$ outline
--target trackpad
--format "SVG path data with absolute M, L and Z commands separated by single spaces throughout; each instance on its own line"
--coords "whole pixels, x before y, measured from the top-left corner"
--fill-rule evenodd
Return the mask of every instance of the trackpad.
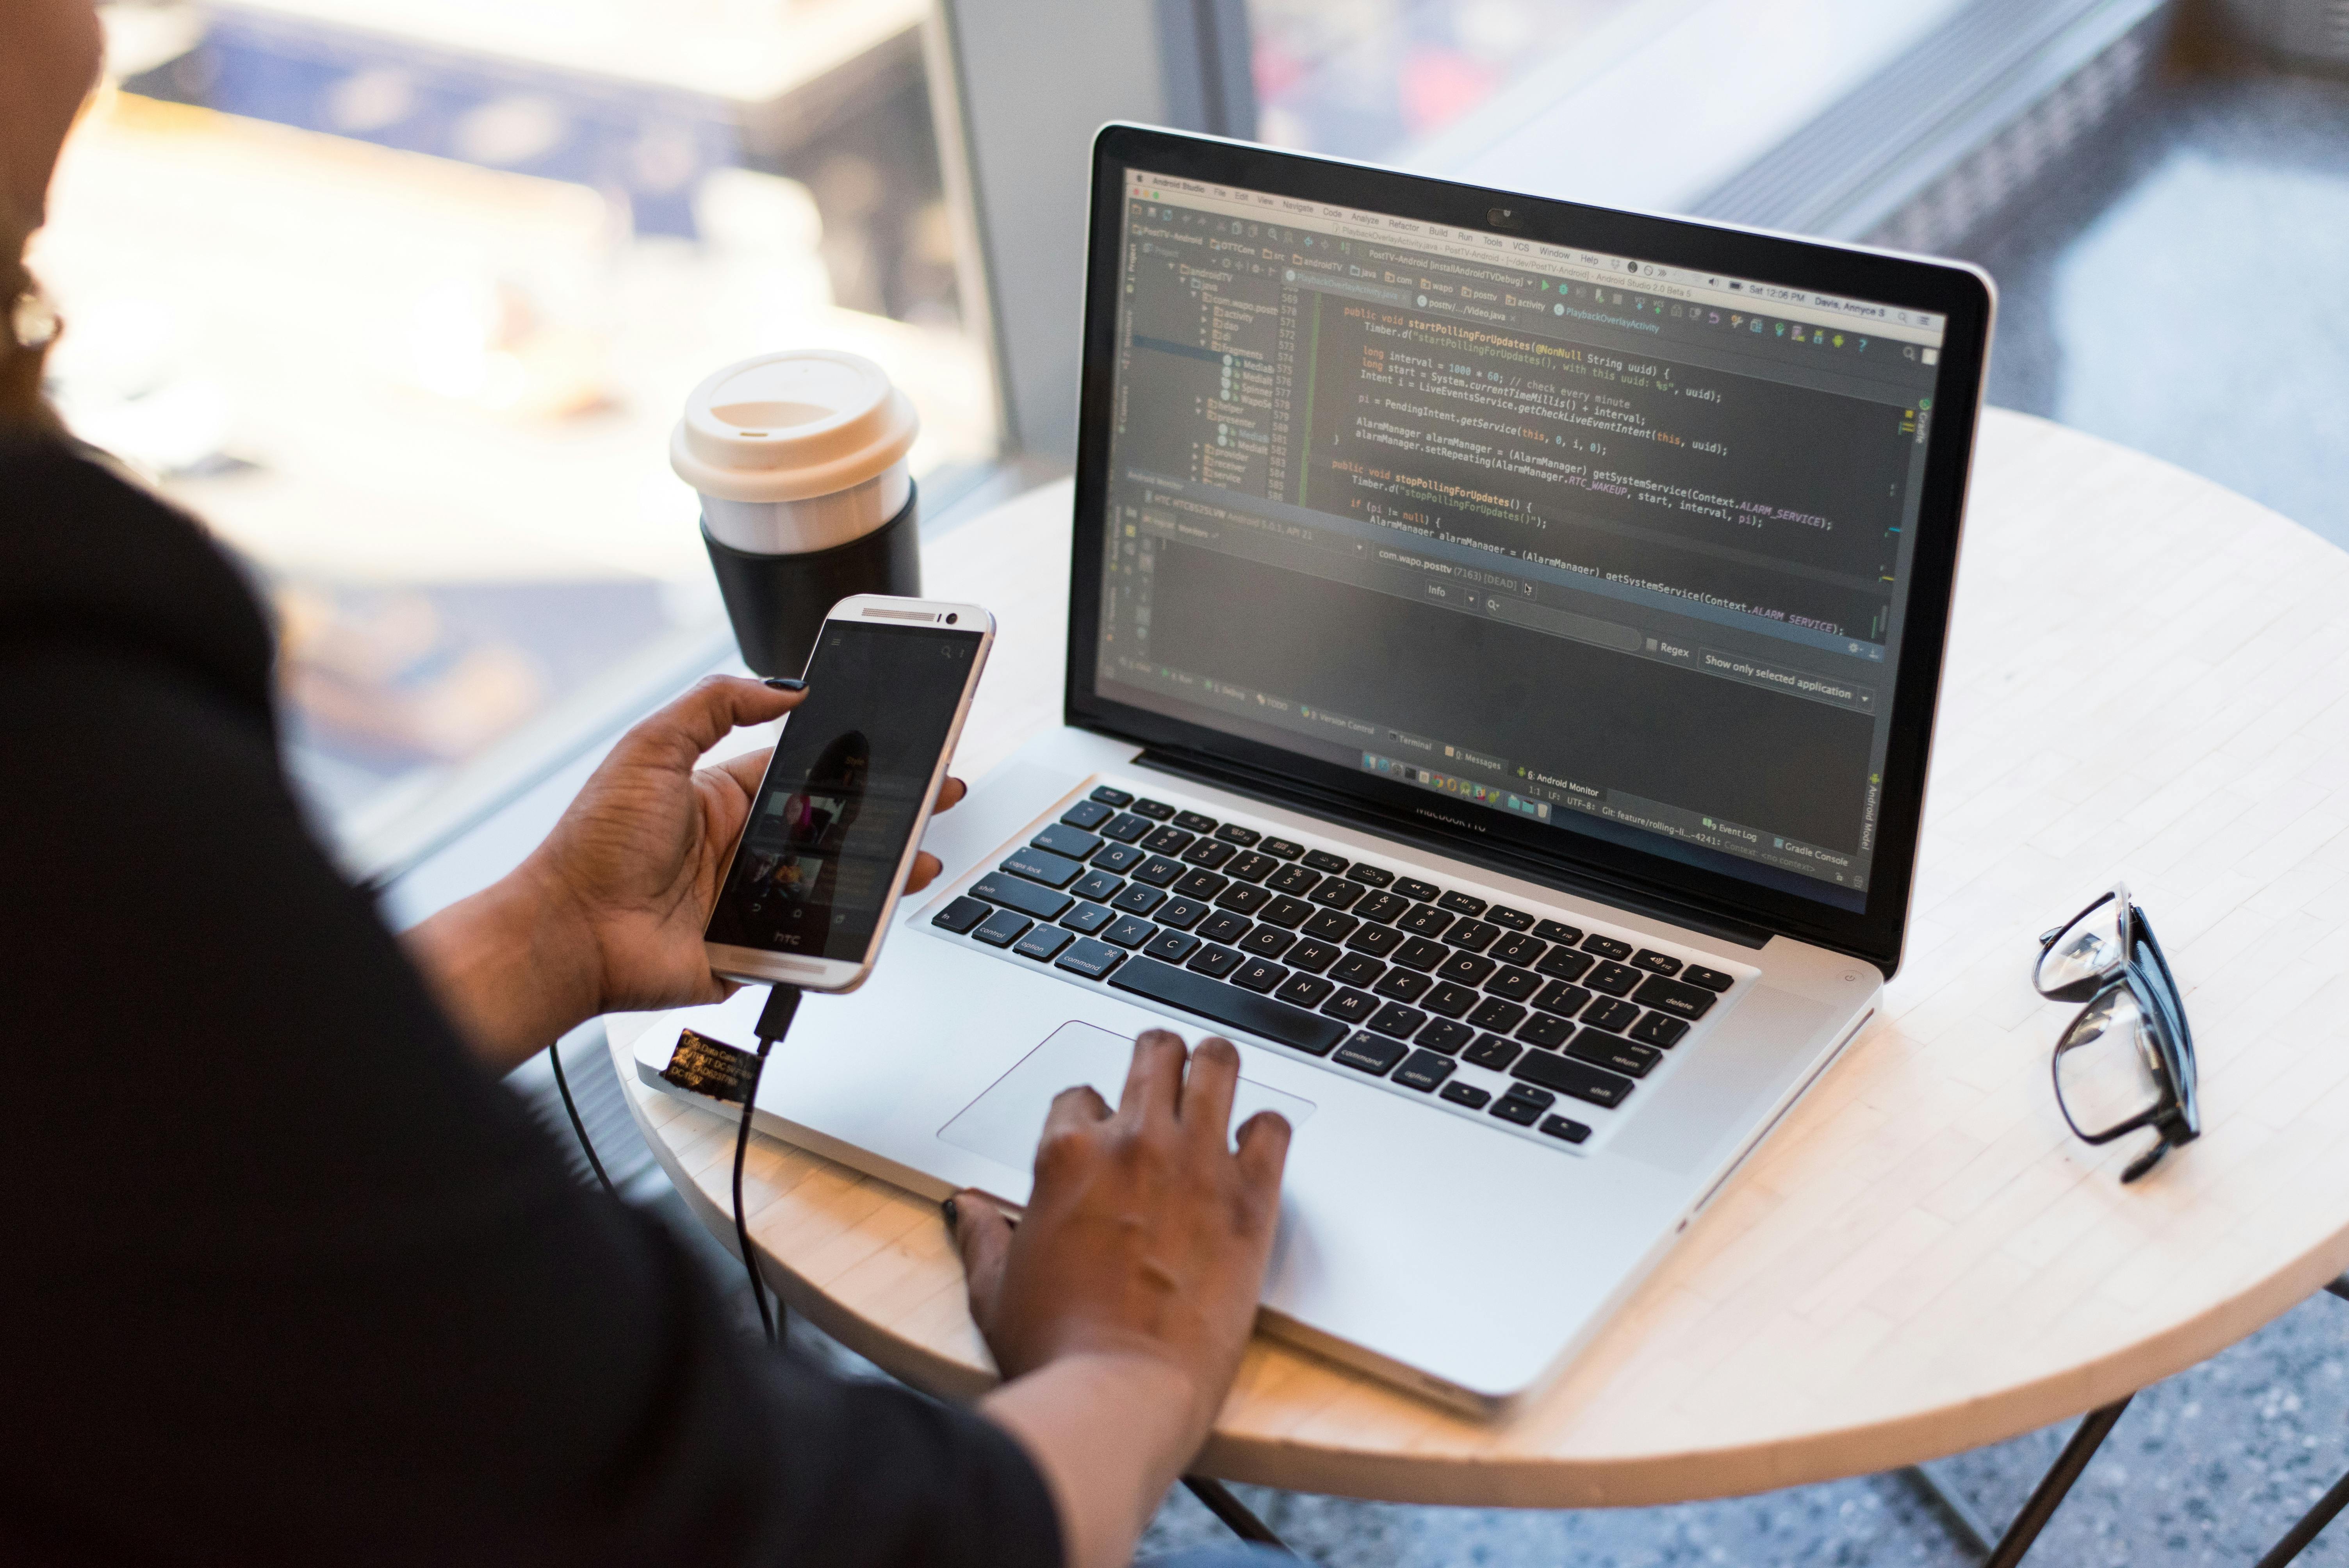
M 1133 1041 L 1090 1024 L 1070 1022 L 1057 1030 L 952 1119 L 937 1134 L 943 1140 L 1024 1173 L 1032 1169 L 1036 1149 L 1051 1100 L 1064 1088 L 1090 1083 L 1112 1109 L 1117 1105 L 1129 1072 Z M 1302 1127 L 1317 1109 L 1312 1102 L 1264 1086 L 1244 1077 L 1238 1082 L 1232 1119 L 1235 1128 L 1262 1109 L 1273 1109 L 1287 1118 L 1293 1130 Z

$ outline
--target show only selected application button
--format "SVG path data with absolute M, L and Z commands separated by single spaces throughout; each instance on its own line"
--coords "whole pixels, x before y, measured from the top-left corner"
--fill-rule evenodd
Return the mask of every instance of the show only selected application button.
M 1810 672 L 1790 669 L 1747 656 L 1701 646 L 1694 663 L 1709 674 L 1869 715 L 1875 712 L 1876 693 L 1872 688 Z

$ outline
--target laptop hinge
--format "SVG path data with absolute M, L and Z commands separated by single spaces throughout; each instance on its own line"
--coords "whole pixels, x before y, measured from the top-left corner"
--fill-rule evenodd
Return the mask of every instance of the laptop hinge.
M 1763 927 L 1713 913 L 1653 891 L 1464 834 L 1449 833 L 1425 822 L 1272 772 L 1179 748 L 1150 747 L 1134 758 L 1137 764 L 1304 812 L 1341 826 L 1370 829 L 1414 847 L 1608 903 L 1752 949 L 1761 948 L 1775 933 Z

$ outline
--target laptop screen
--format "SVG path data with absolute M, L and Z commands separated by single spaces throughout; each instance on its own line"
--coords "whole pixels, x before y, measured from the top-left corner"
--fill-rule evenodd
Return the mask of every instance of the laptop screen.
M 1127 169 L 1095 695 L 1440 796 L 1445 814 L 1495 813 L 1645 851 L 1849 911 L 1866 907 L 1944 317 L 1904 307 Z

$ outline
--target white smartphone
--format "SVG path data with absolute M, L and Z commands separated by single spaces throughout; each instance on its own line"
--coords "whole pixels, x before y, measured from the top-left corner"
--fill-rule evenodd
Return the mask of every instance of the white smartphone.
M 829 611 L 806 668 L 807 695 L 788 717 L 739 841 L 704 936 L 711 970 L 727 978 L 828 992 L 852 991 L 869 975 L 908 875 L 993 642 L 994 618 L 980 605 L 857 594 Z

